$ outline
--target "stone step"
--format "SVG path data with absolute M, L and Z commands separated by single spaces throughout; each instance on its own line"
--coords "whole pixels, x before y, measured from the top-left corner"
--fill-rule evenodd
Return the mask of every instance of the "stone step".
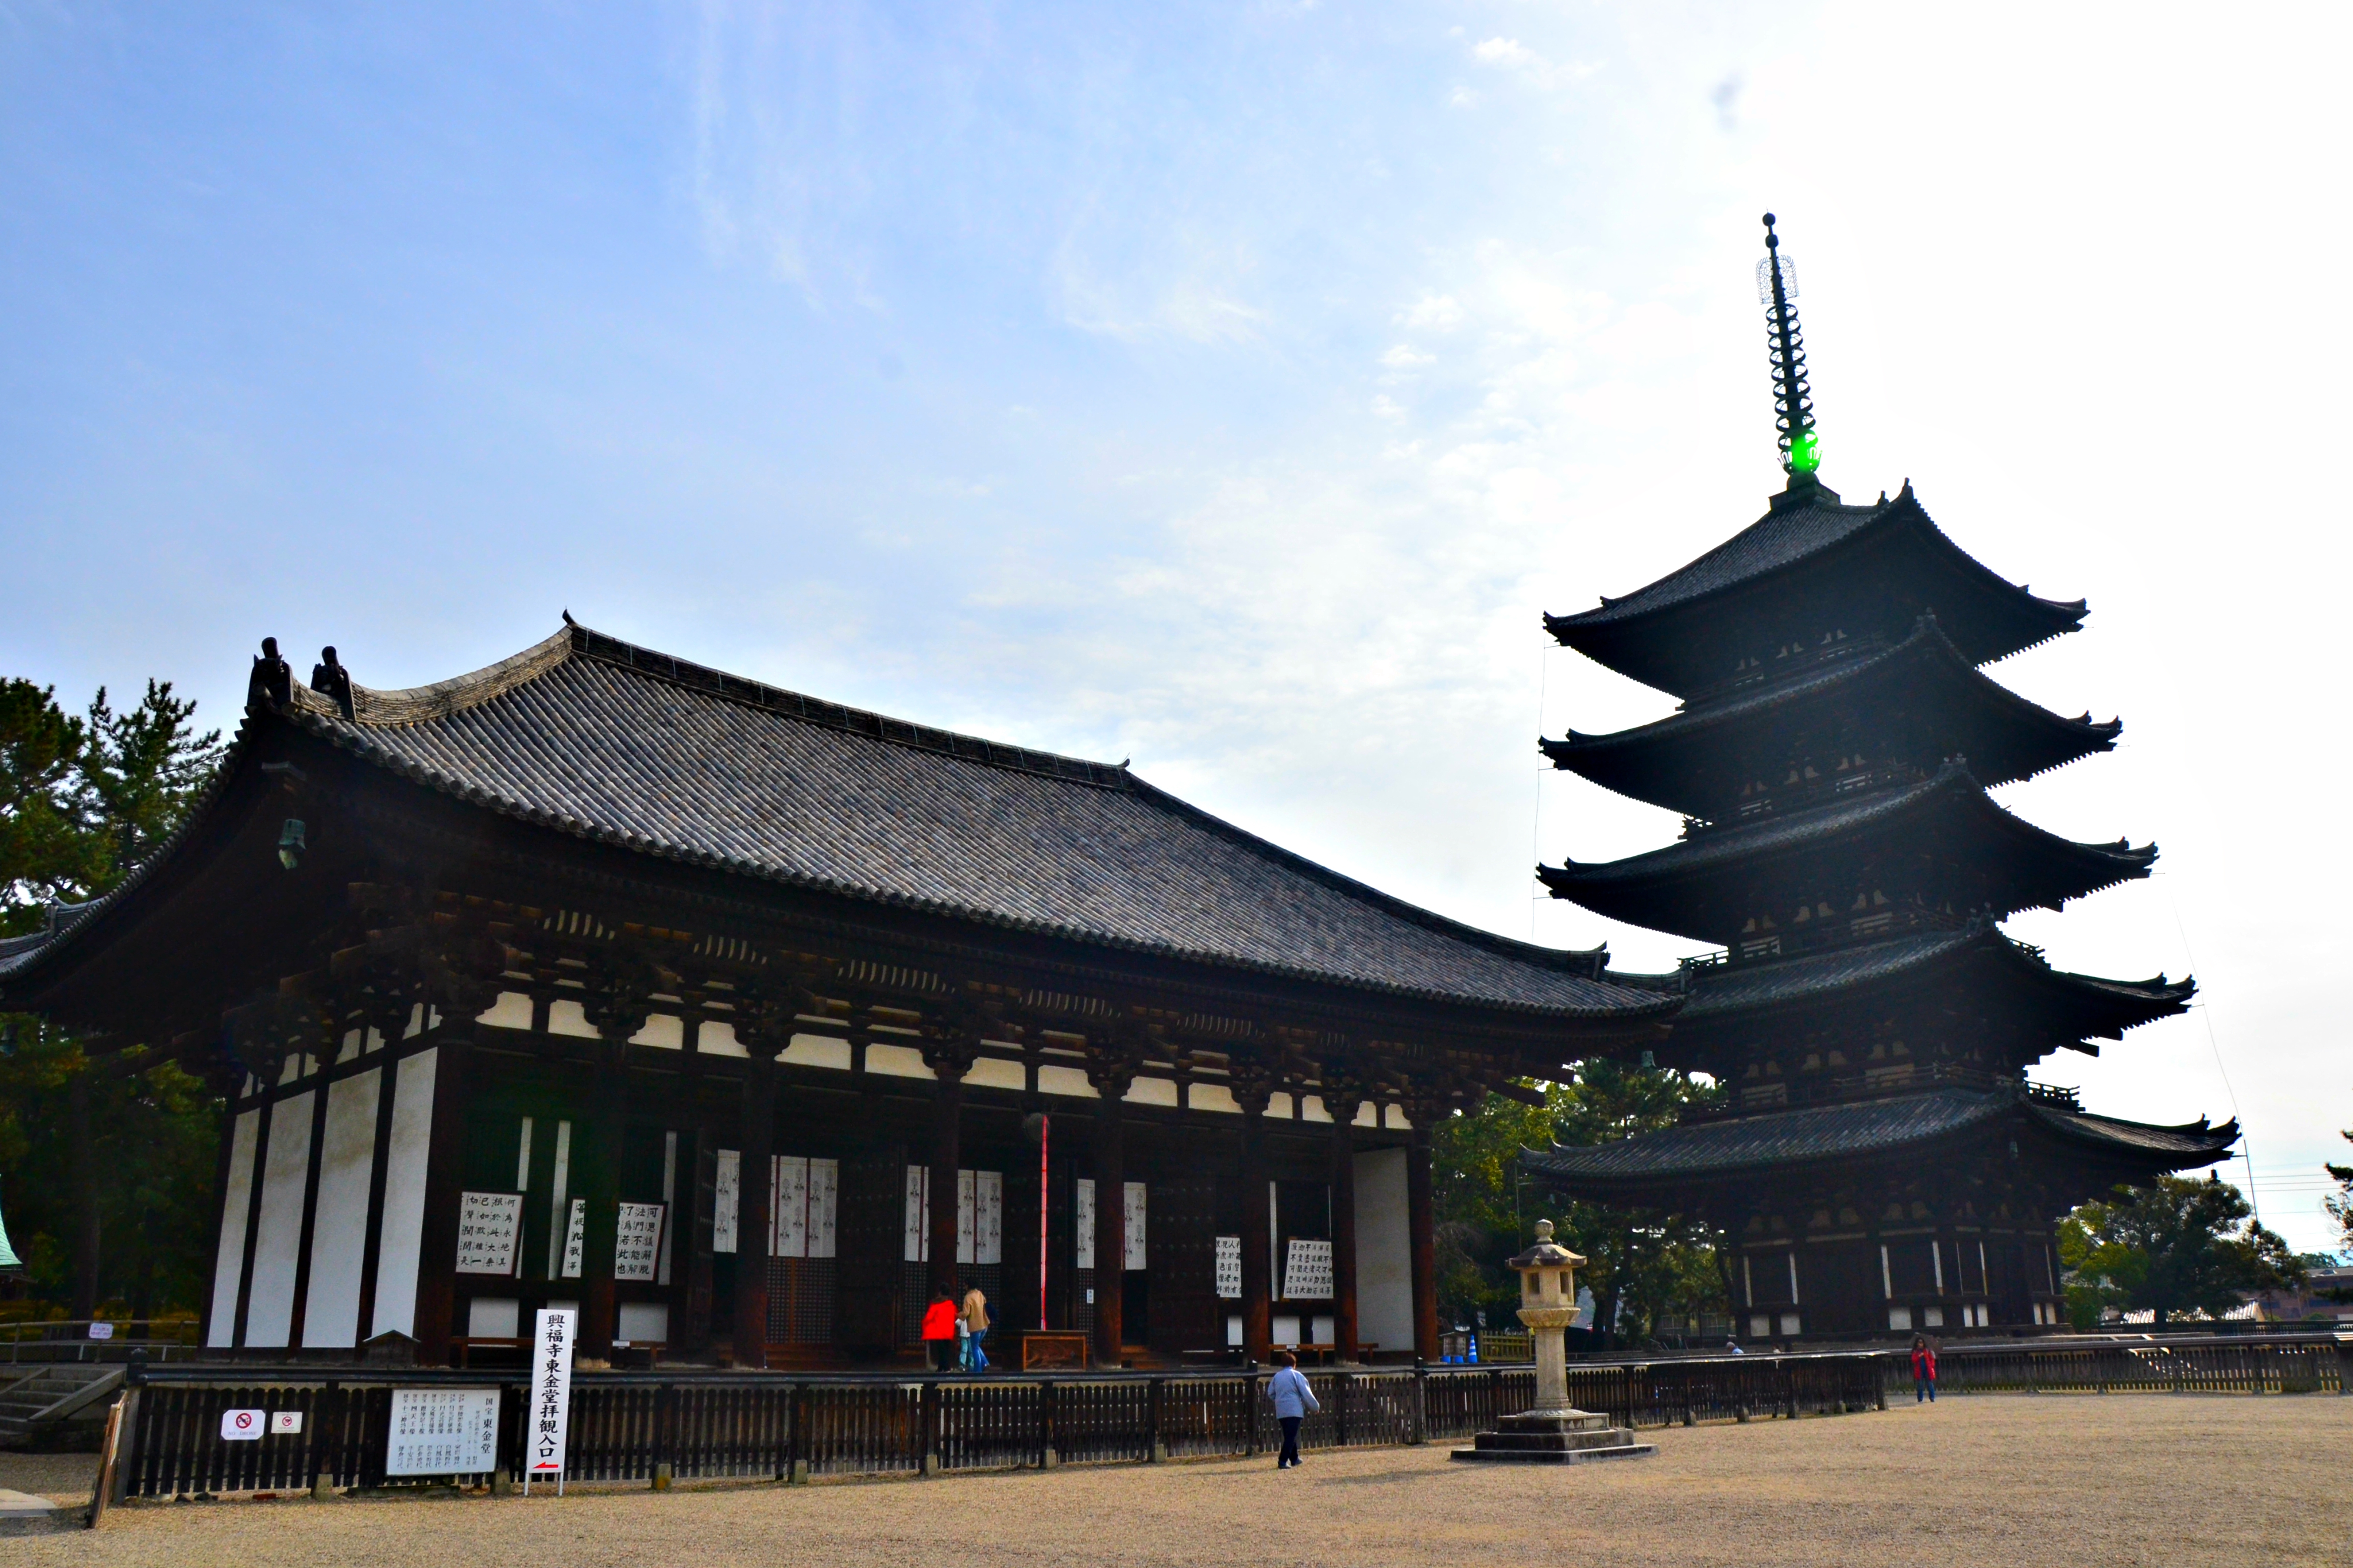
M 1565 1464 L 1611 1458 L 1655 1456 L 1655 1445 L 1635 1443 L 1632 1430 L 1607 1426 L 1604 1418 L 1579 1413 L 1539 1415 L 1525 1425 L 1531 1429 L 1482 1431 L 1475 1436 L 1473 1447 L 1451 1450 L 1454 1459 L 1477 1462 Z
M 1557 1433 L 1483 1432 L 1475 1436 L 1474 1445 L 1481 1449 L 1530 1451 L 1568 1451 L 1617 1447 L 1631 1441 L 1631 1435 L 1619 1428 L 1594 1432 Z
M 1573 1410 L 1563 1412 L 1529 1412 L 1499 1417 L 1496 1424 L 1499 1430 L 1515 1432 L 1584 1432 L 1610 1430 L 1610 1424 L 1607 1415 Z

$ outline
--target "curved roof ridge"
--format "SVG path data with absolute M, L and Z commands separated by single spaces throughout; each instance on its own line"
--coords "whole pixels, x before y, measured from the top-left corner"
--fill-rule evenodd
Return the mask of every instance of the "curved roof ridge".
M 403 727 L 456 716 L 526 685 L 576 658 L 589 659 L 804 721 L 1002 767 L 1045 773 L 1104 787 L 1126 787 L 1127 767 L 1013 744 L 858 709 L 754 680 L 603 634 L 572 621 L 568 616 L 562 629 L 538 643 L 481 669 L 422 687 L 390 691 L 353 684 L 353 723 L 374 729 Z M 293 707 L 332 721 L 342 719 L 332 701 L 297 680 L 290 687 Z
M 568 622 L 563 629 L 513 655 L 473 671 L 424 686 L 394 689 L 371 689 L 353 682 L 353 722 L 374 728 L 397 727 L 443 718 L 471 709 L 539 678 L 571 658 L 576 650 L 575 627 Z M 292 705 L 325 716 L 341 717 L 332 700 L 297 679 L 290 684 Z

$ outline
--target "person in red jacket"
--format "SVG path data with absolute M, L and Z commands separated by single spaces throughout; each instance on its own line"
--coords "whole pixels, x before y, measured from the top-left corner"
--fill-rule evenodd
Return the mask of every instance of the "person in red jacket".
M 1934 1404 L 1936 1396 L 1936 1373 L 1935 1352 L 1923 1336 L 1915 1336 L 1911 1352 L 1912 1365 L 1915 1384 L 1915 1404 L 1924 1401 Z
M 957 1360 L 958 1315 L 956 1307 L 948 1291 L 934 1289 L 922 1323 L 922 1335 L 932 1367 L 940 1372 L 954 1370 Z

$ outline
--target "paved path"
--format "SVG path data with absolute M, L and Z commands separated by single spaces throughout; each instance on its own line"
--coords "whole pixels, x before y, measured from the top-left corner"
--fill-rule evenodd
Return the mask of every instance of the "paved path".
M 1970 1564 L 1969 1568 L 2353 1563 L 2353 1397 L 1975 1396 L 1881 1414 L 1662 1431 L 1657 1459 L 1561 1469 L 1516 1470 L 1450 1465 L 1440 1447 L 1314 1455 L 1301 1471 L 1278 1474 L 1262 1461 L 1093 1468 L 944 1479 L 673 1492 L 577 1492 L 565 1499 L 143 1506 L 115 1513 L 103 1531 L 9 1542 L 12 1564 L 301 1565 L 628 1564 L 632 1568 L 875 1563 L 954 1568 L 985 1564 L 1334 1564 L 1334 1568 L 1583 1561 L 1617 1568 Z

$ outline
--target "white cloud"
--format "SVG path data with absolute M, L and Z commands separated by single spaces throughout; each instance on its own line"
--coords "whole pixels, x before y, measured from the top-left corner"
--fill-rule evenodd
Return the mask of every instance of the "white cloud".
M 1600 64 L 1579 61 L 1555 63 L 1518 40 L 1500 36 L 1482 40 L 1471 52 L 1479 64 L 1511 72 L 1538 89 L 1548 91 L 1588 79 L 1600 71 Z
M 1409 329 L 1450 331 L 1463 320 L 1462 309 L 1452 297 L 1425 291 L 1412 305 L 1397 316 L 1396 321 Z
M 1407 370 L 1436 363 L 1436 356 L 1419 352 L 1407 344 L 1400 343 L 1391 347 L 1379 357 L 1383 365 L 1398 370 Z

